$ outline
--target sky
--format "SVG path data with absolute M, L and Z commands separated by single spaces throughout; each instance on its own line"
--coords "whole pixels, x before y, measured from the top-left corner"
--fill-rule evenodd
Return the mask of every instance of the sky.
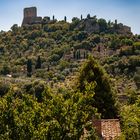
M 65 15 L 70 22 L 72 18 L 73 17 L 79 17 L 80 19 L 81 14 L 85 17 L 89 14 L 92 16 L 96 15 L 99 18 L 104 18 L 104 19 L 113 21 L 117 18 L 118 22 L 123 23 L 123 24 L 131 27 L 133 33 L 136 34 L 140 34 L 140 0 L 0 0 L 0 31 L 2 30 L 7 31 L 10 29 L 13 24 L 18 24 L 20 27 L 23 19 L 23 10 L 25 7 L 29 7 L 36 6 L 38 11 L 38 16 L 48 16 L 52 17 L 54 15 L 59 20 L 63 20 Z

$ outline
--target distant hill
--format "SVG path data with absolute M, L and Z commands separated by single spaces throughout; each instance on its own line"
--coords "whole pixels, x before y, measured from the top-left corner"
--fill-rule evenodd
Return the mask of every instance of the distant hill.
M 88 14 L 86 19 L 82 18 L 80 19 L 76 17 L 73 18 L 71 23 L 67 22 L 66 17 L 61 21 L 57 21 L 56 19 L 52 19 L 52 20 L 48 17 L 43 18 L 39 23 L 30 23 L 19 27 L 16 24 L 12 26 L 10 31 L 6 32 L 0 32 L 0 54 L 1 60 L 0 74 L 5 75 L 9 74 L 13 77 L 22 77 L 26 78 L 27 76 L 35 78 L 41 78 L 48 82 L 52 81 L 55 83 L 59 82 L 63 82 L 67 77 L 71 78 L 78 69 L 81 63 L 87 58 L 89 54 L 97 58 L 107 71 L 112 77 L 119 77 L 118 87 L 121 87 L 118 92 L 123 92 L 128 85 L 129 84 L 136 88 L 135 83 L 133 79 L 137 67 L 140 67 L 140 60 L 139 56 L 140 52 L 140 36 L 132 34 L 130 27 L 125 26 L 120 23 L 118 24 L 116 19 L 114 23 L 110 21 L 107 22 L 105 19 L 98 19 L 96 16 L 92 17 Z M 128 83 L 123 81 L 124 77 L 128 79 Z M 124 87 L 121 86 L 122 83 Z

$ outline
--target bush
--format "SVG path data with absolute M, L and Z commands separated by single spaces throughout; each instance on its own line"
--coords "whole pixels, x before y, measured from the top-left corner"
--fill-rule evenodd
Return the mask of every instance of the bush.
M 4 64 L 1 70 L 1 74 L 6 75 L 10 73 L 11 71 L 10 66 L 8 64 Z
M 10 89 L 10 83 L 6 81 L 2 81 L 4 80 L 0 81 L 0 95 L 1 97 L 5 95 L 7 92 L 8 94 L 8 92 Z

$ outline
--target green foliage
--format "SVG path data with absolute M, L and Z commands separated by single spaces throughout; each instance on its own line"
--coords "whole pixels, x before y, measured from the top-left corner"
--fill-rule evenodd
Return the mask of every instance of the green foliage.
M 42 68 L 41 67 L 41 60 L 40 56 L 38 56 L 35 68 L 38 69 Z
M 80 19 L 76 17 L 72 18 L 72 23 L 70 25 L 70 30 L 74 30 L 79 23 L 80 23 Z
M 32 73 L 32 61 L 33 60 L 29 59 L 27 61 L 27 76 L 30 77 L 31 77 Z
M 105 32 L 107 29 L 107 24 L 106 20 L 101 18 L 101 19 L 98 20 L 98 23 L 100 27 L 100 32 Z
M 120 48 L 121 44 L 120 45 L 120 40 L 117 38 L 113 38 L 109 47 L 115 50 L 119 48 Z
M 140 42 L 135 42 L 133 45 L 136 47 L 140 48 Z
M 129 105 L 134 104 L 135 104 L 138 99 L 138 95 L 139 96 L 137 92 L 138 91 L 136 91 L 133 89 L 128 89 L 127 91 L 128 99 L 128 103 Z
M 7 92 L 8 94 L 8 92 L 10 89 L 10 83 L 5 81 L 5 82 L 1 80 L 0 83 L 0 97 L 4 96 Z
M 95 36 L 93 40 L 93 42 L 97 44 L 100 43 L 100 36 Z
M 136 103 L 132 105 L 124 106 L 122 109 L 121 114 L 123 125 L 123 132 L 125 135 L 126 139 L 131 140 L 136 140 L 140 139 L 140 98 Z
M 69 64 L 69 62 L 62 60 L 59 62 L 59 68 L 61 71 L 65 69 L 66 68 L 68 68 Z
M 10 72 L 11 70 L 9 65 L 8 64 L 4 64 L 1 70 L 1 74 L 5 75 L 10 74 Z
M 119 34 L 119 25 L 116 20 L 115 23 L 110 21 L 108 22 L 104 19 L 98 19 L 96 16 L 92 17 L 88 14 L 87 18 L 73 18 L 71 23 L 66 22 L 66 17 L 61 21 L 57 21 L 54 16 L 52 20 L 48 17 L 44 17 L 42 24 L 37 24 L 21 27 L 14 25 L 12 26 L 10 31 L 6 32 L 0 31 L 0 71 L 2 75 L 0 83 L 0 139 L 49 139 L 73 139 L 71 140 L 79 139 L 83 135 L 84 127 L 88 133 L 86 139 L 95 139 L 95 136 L 91 121 L 92 115 L 97 115 L 101 114 L 101 118 L 116 118 L 118 114 L 116 107 L 116 101 L 114 96 L 115 92 L 115 86 L 106 73 L 94 59 L 88 59 L 81 70 L 78 83 L 71 87 L 71 84 L 75 84 L 75 75 L 78 71 L 78 67 L 82 64 L 83 59 L 87 58 L 88 54 L 90 53 L 99 59 L 101 65 L 105 67 L 107 71 L 115 81 L 119 92 L 124 95 L 124 88 L 128 87 L 128 104 L 122 108 L 121 112 L 122 116 L 123 131 L 126 136 L 126 139 L 139 139 L 138 135 L 139 129 L 139 102 L 138 98 L 139 88 L 139 71 L 135 70 L 140 66 L 140 60 L 139 56 L 140 52 L 140 39 L 139 35 L 125 35 L 125 32 Z M 131 91 L 129 86 L 136 88 L 135 83 L 137 86 L 137 90 Z M 73 55 L 73 59 L 65 60 L 67 54 L 69 58 Z M 52 91 L 45 85 L 47 84 L 51 86 Z M 11 77 L 7 77 L 7 73 L 13 76 Z M 33 74 L 32 78 L 27 78 L 26 75 L 30 77 Z M 75 92 L 75 86 L 78 87 Z M 130 85 L 126 82 L 130 81 Z
M 121 43 L 123 44 L 121 45 L 125 45 L 132 46 L 133 45 L 133 41 L 130 39 L 122 39 Z
M 75 42 L 77 40 L 82 41 L 87 38 L 88 34 L 86 32 L 82 31 L 81 32 L 77 32 L 79 33 L 73 35 L 72 38 Z
M 58 54 L 54 54 L 52 55 L 47 59 L 51 62 L 58 61 L 60 60 L 60 56 Z
M 62 93 L 56 94 L 51 92 L 48 88 L 42 89 L 40 84 L 35 83 L 35 93 L 42 92 L 42 98 L 41 102 L 35 99 L 34 96 L 22 93 L 17 94 L 12 90 L 4 97 L 0 99 L 0 135 L 1 139 L 42 139 L 40 140 L 47 139 L 65 139 L 63 140 L 72 139 L 80 139 L 84 134 L 84 129 L 86 129 L 87 133 L 86 135 L 87 139 L 95 139 L 96 135 L 91 121 L 92 119 L 92 115 L 98 116 L 96 108 L 92 107 L 91 104 L 93 101 L 94 92 L 93 91 L 94 85 L 89 85 L 91 84 L 86 85 L 86 90 L 84 94 L 78 92 L 74 93 L 73 92 L 65 91 L 65 94 L 60 94 Z
M 137 70 L 134 76 L 134 80 L 136 84 L 138 89 L 140 89 L 140 68 L 137 68 Z
M 108 77 L 104 70 L 101 67 L 91 56 L 87 61 L 84 66 L 81 70 L 80 75 L 78 81 L 78 90 L 79 88 L 81 92 L 84 92 L 85 90 L 85 83 L 92 83 L 92 81 L 95 85 L 95 89 L 94 90 L 95 94 L 94 98 L 95 102 L 92 105 L 97 108 L 99 113 L 101 113 L 103 119 L 104 118 L 116 118 L 117 116 L 117 110 L 114 95 L 114 91 L 112 87 L 111 86 L 111 82 Z M 109 112 L 111 113 L 108 113 Z
M 18 30 L 18 26 L 19 25 L 15 24 L 11 27 L 11 29 L 13 32 L 17 32 Z

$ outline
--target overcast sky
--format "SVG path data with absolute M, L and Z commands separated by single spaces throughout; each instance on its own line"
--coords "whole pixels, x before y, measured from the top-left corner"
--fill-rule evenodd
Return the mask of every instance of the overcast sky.
M 23 9 L 26 7 L 36 6 L 38 11 L 38 15 L 43 17 L 44 16 L 48 16 L 52 17 L 54 15 L 59 20 L 60 18 L 60 20 L 64 18 L 66 15 L 69 21 L 74 17 L 80 17 L 81 13 L 82 14 L 84 18 L 89 12 L 91 16 L 97 15 L 98 18 L 105 18 L 106 20 L 110 20 L 114 21 L 116 19 L 120 22 L 131 27 L 134 34 L 140 34 L 140 0 L 0 0 L 0 30 L 9 30 L 12 25 L 15 24 L 21 25 L 23 17 Z

